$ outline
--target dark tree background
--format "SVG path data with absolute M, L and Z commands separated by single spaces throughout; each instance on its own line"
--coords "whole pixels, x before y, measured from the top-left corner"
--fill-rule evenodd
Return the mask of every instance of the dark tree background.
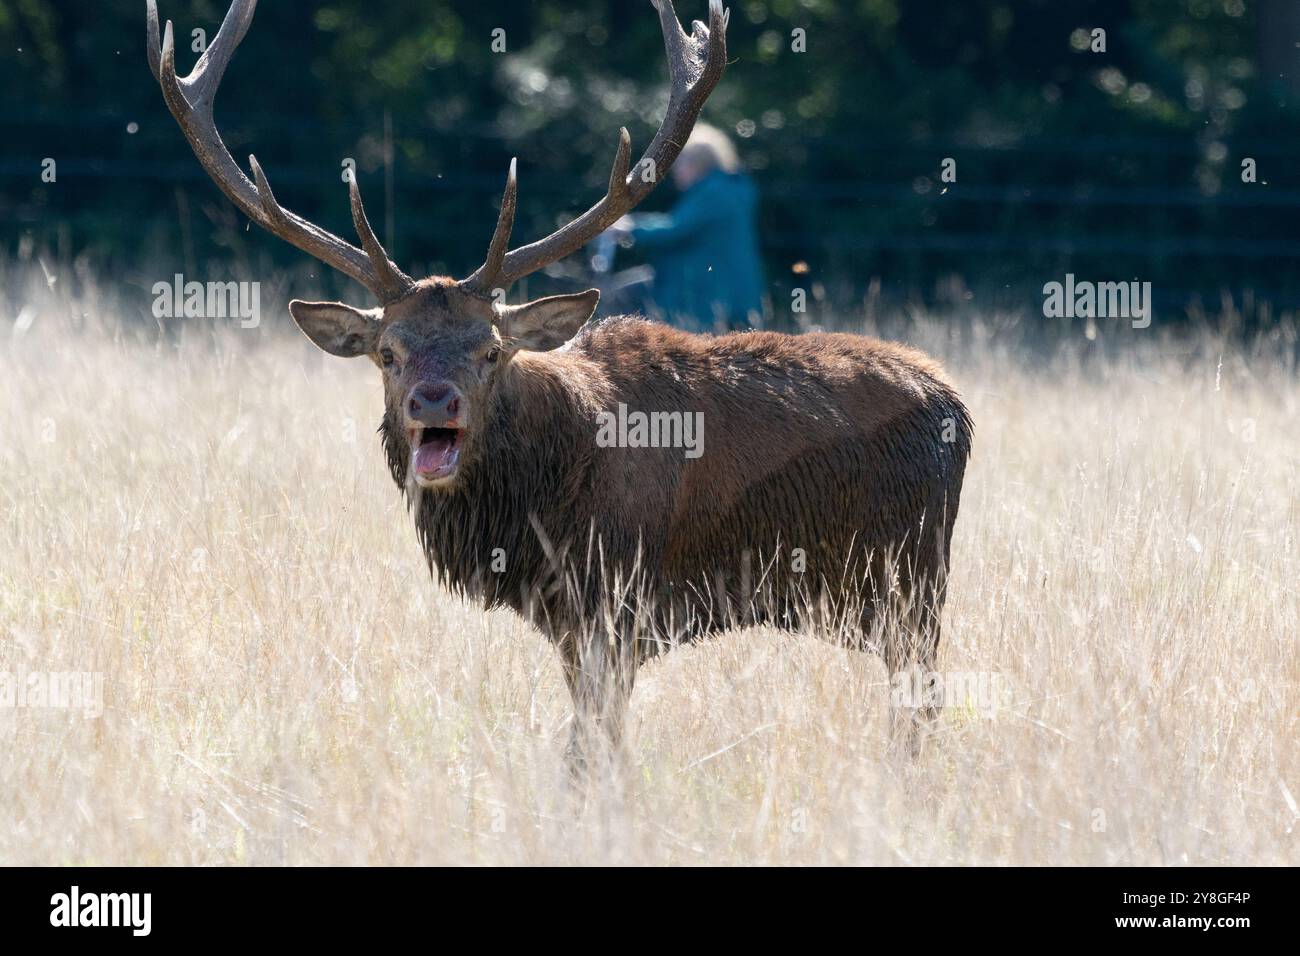
M 1299 301 L 1300 3 L 1281 0 L 734 0 L 729 35 L 730 65 L 704 116 L 732 133 L 761 186 L 764 253 L 778 316 L 796 284 L 838 306 L 854 306 L 873 287 L 902 300 L 1023 306 L 1067 271 L 1097 280 L 1150 280 L 1160 307 L 1248 294 L 1291 308 Z M 653 132 L 664 101 L 664 57 L 650 0 L 264 0 L 216 101 L 218 123 L 237 160 L 255 151 L 283 204 L 352 240 L 341 162 L 355 157 L 371 213 L 407 271 L 467 273 L 482 259 L 510 156 L 520 157 L 521 206 L 515 243 L 531 240 L 589 205 L 602 193 L 620 124 L 629 126 L 638 153 Z M 0 217 L 4 258 L 49 260 L 147 285 L 177 269 L 202 278 L 219 269 L 306 268 L 306 257 L 247 224 L 205 178 L 168 113 L 146 63 L 144 0 L 0 0 Z M 175 21 L 180 72 L 189 72 L 192 29 L 214 38 L 226 0 L 159 0 L 160 18 Z M 682 19 L 705 18 L 706 0 L 678 0 Z M 956 159 L 957 182 L 939 180 L 944 157 Z M 1106 52 L 1089 49 L 1093 28 L 1106 30 Z M 45 158 L 57 160 L 57 182 L 40 180 Z M 1256 160 L 1258 183 L 1241 181 L 1245 158 Z M 664 185 L 647 204 L 662 209 L 673 197 Z M 506 53 L 491 51 L 495 29 L 505 30 Z M 792 50 L 796 29 L 806 35 L 806 53 Z M 313 266 L 322 286 L 344 291 Z

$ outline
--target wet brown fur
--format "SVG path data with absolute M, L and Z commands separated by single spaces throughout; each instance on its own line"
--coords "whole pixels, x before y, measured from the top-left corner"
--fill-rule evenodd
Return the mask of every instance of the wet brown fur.
M 906 578 L 941 582 L 971 434 L 966 410 L 932 361 L 905 347 L 851 335 L 743 333 L 720 337 L 696 336 L 640 319 L 621 318 L 589 326 L 561 351 L 518 354 L 498 384 L 487 426 L 451 491 L 420 494 L 417 526 L 435 571 L 446 585 L 494 604 L 505 604 L 553 626 L 572 628 L 593 620 L 615 575 L 648 579 L 656 597 L 676 596 L 663 610 L 697 617 L 688 627 L 661 627 L 653 642 L 690 639 L 733 622 L 734 615 L 795 620 L 797 607 L 743 607 L 742 574 L 748 560 L 753 595 L 763 582 L 776 598 L 833 597 L 841 580 L 862 596 L 864 560 L 898 553 Z M 597 448 L 597 412 L 613 410 L 621 401 L 632 410 L 703 412 L 704 455 L 688 460 L 681 449 Z M 404 489 L 408 450 L 387 430 L 395 478 Z M 565 588 L 530 609 L 557 581 L 557 569 L 545 551 L 567 553 Z M 496 548 L 504 549 L 506 572 L 490 571 Z M 790 570 L 796 547 L 807 557 L 802 575 Z M 720 580 L 734 609 L 728 614 Z
M 491 305 L 444 280 L 425 280 L 415 294 L 385 309 L 375 347 L 396 346 L 405 356 L 402 374 L 385 385 L 389 404 L 381 430 L 394 480 L 408 497 L 431 569 L 443 584 L 488 606 L 509 606 L 537 624 L 560 648 L 579 711 L 583 706 L 580 651 L 596 634 L 634 674 L 637 663 L 662 649 L 741 623 L 764 621 L 791 628 L 850 614 L 849 642 L 867 648 L 883 613 L 897 611 L 897 624 L 878 649 L 893 672 L 915 661 L 929 670 L 938 641 L 950 540 L 971 440 L 968 412 L 935 363 L 911 348 L 850 334 L 739 333 L 717 337 L 694 335 L 642 319 L 623 317 L 590 324 L 554 351 L 519 351 L 488 369 L 480 354 L 495 343 L 510 343 L 509 329 L 493 323 Z M 454 381 L 470 403 L 460 469 L 449 486 L 420 490 L 407 482 L 410 449 L 399 402 L 413 382 L 433 377 Z M 703 412 L 704 453 L 692 460 L 679 448 L 601 448 L 596 415 L 622 402 L 629 410 Z M 632 682 L 629 674 L 613 696 L 625 701 Z M 587 690 L 603 709 L 610 690 Z

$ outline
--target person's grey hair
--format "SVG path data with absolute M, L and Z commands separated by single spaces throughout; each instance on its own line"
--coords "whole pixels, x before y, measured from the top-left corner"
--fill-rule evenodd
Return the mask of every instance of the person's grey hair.
M 681 152 L 681 157 L 686 157 L 693 162 L 701 161 L 708 168 L 716 168 L 728 173 L 734 173 L 740 169 L 740 163 L 736 150 L 725 133 L 713 126 L 697 123 Z

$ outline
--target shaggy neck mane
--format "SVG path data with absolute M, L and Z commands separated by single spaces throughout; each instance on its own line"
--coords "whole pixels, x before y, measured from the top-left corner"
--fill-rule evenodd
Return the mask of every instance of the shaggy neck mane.
M 596 367 L 576 353 L 564 351 L 547 353 L 519 352 L 502 371 L 486 416 L 452 489 L 446 491 L 410 489 L 406 481 L 410 452 L 390 411 L 380 429 L 393 478 L 406 496 L 432 572 L 444 586 L 463 595 L 482 599 L 486 606 L 507 605 L 522 611 L 530 598 L 552 582 L 537 579 L 539 569 L 549 568 L 545 547 L 563 548 L 567 541 L 559 540 L 589 523 L 580 495 L 595 449 L 595 416 L 602 406 L 603 379 Z

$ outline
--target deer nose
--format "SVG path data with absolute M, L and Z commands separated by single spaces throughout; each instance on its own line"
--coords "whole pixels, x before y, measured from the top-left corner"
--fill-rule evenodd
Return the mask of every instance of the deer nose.
M 427 427 L 445 427 L 455 423 L 460 411 L 461 403 L 461 395 L 458 389 L 449 383 L 423 383 L 413 388 L 408 398 L 407 409 L 408 415 L 412 422 Z

